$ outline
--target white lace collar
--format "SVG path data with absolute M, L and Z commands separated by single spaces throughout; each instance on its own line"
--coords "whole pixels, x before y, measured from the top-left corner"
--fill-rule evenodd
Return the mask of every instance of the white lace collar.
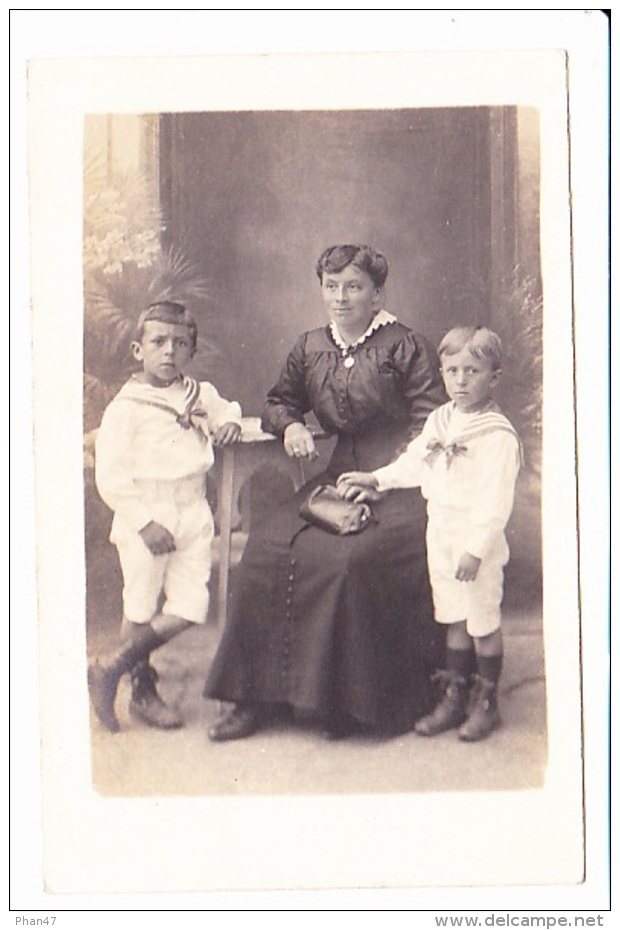
M 369 336 L 378 329 L 390 323 L 397 322 L 396 317 L 384 309 L 381 309 L 374 317 L 364 334 L 353 343 L 347 344 L 340 334 L 336 326 L 335 322 L 332 321 L 329 326 L 332 337 L 339 349 L 344 353 L 349 353 L 356 347 L 364 343 Z

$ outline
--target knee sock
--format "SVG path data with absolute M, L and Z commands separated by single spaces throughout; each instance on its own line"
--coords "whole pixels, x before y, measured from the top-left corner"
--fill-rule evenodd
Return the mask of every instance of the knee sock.
M 496 684 L 500 678 L 503 661 L 503 653 L 496 655 L 484 656 L 477 655 L 476 659 L 478 672 L 481 678 Z
M 177 618 L 175 622 L 172 622 L 163 615 L 159 615 L 149 624 L 154 633 L 160 640 L 160 645 L 165 644 L 194 625 L 192 622 Z
M 446 652 L 446 666 L 449 671 L 452 671 L 468 679 L 475 669 L 475 654 L 473 648 L 465 649 L 458 649 L 448 648 Z
M 141 624 L 133 623 L 127 624 L 121 634 L 122 642 L 123 647 L 129 650 L 133 648 L 137 651 L 142 650 L 147 653 L 156 649 L 163 645 L 165 640 L 160 634 L 156 632 L 150 623 Z

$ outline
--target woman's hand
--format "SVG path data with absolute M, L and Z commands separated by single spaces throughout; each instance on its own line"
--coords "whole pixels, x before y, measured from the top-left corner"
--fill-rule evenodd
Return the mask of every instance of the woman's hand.
M 240 441 L 241 435 L 241 426 L 234 422 L 226 422 L 216 430 L 213 435 L 212 439 L 214 446 L 226 446 Z
M 312 433 L 304 424 L 298 423 L 293 423 L 285 428 L 283 439 L 285 452 L 291 457 L 315 459 L 318 455 Z
M 366 501 L 377 501 L 382 495 L 377 489 L 378 482 L 376 478 L 372 473 L 362 472 L 348 472 L 341 474 L 337 480 L 336 487 L 338 492 L 343 499 L 361 502 Z

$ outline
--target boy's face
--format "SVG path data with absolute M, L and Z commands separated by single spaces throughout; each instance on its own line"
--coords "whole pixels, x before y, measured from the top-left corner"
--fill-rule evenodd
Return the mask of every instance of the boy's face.
M 142 363 L 146 381 L 154 386 L 167 386 L 177 379 L 195 353 L 190 330 L 184 325 L 167 323 L 156 321 L 149 321 L 144 324 L 144 331 L 141 341 L 132 343 L 132 351 L 135 358 Z
M 500 372 L 492 368 L 491 360 L 486 358 L 480 359 L 472 355 L 468 348 L 465 347 L 456 354 L 442 356 L 442 374 L 448 395 L 453 400 L 460 411 L 467 413 L 472 413 L 482 409 L 491 396 L 491 389 L 499 379 Z

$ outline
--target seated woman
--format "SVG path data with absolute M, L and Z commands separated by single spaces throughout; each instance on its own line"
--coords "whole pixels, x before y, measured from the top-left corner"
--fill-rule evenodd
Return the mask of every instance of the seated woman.
M 429 413 L 446 400 L 435 352 L 426 340 L 410 330 L 384 309 L 384 285 L 389 268 L 383 255 L 367 246 L 339 245 L 326 249 L 315 266 L 330 324 L 303 334 L 290 352 L 277 383 L 269 392 L 262 417 L 263 429 L 281 437 L 288 456 L 316 457 L 315 441 L 303 418 L 312 410 L 323 430 L 338 437 L 328 468 L 276 509 L 270 520 L 252 530 L 239 570 L 237 598 L 205 687 L 205 696 L 233 703 L 208 734 L 214 742 L 249 736 L 266 722 L 277 706 L 310 713 L 324 722 L 325 736 L 339 737 L 363 728 L 385 734 L 406 733 L 431 707 L 430 673 L 441 661 L 441 645 L 433 619 L 425 549 L 426 514 L 419 489 L 394 491 L 373 503 L 375 519 L 360 535 L 336 536 L 305 522 L 299 515 L 300 506 L 315 485 L 334 482 L 343 471 L 371 470 L 391 462 L 409 439 L 420 432 Z

